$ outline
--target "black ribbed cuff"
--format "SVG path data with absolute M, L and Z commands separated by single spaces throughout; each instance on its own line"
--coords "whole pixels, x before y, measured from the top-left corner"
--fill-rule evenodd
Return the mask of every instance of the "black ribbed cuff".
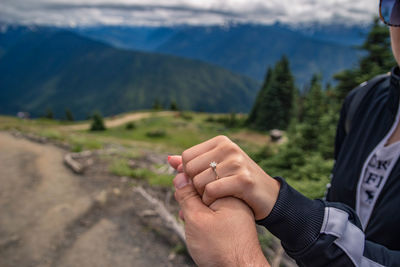
M 325 206 L 323 202 L 319 200 L 311 200 L 307 198 L 288 185 L 282 177 L 275 177 L 281 184 L 279 195 L 276 203 L 269 216 L 264 219 L 257 221 L 257 224 L 262 225 L 268 229 L 274 235 L 281 240 L 282 244 L 288 252 L 296 253 L 306 248 L 310 245 L 315 242 L 320 232 L 324 217 L 324 210 Z

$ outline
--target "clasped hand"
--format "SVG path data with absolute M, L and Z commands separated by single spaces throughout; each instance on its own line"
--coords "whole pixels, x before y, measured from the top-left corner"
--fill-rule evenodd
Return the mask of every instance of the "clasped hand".
M 179 173 L 173 181 L 176 189 L 175 196 L 181 207 L 180 217 L 186 221 L 185 227 L 188 249 L 196 263 L 200 266 L 268 266 L 268 263 L 263 255 L 258 240 L 254 220 L 265 218 L 270 212 L 276 201 L 279 190 L 279 183 L 270 177 L 235 144 L 226 137 L 219 136 L 189 149 L 183 152 L 182 156 L 175 156 L 169 157 L 169 162 Z M 216 170 L 220 179 L 216 180 L 216 175 L 210 167 L 212 161 L 218 162 Z
M 263 219 L 268 216 L 276 202 L 279 192 L 280 185 L 278 181 L 272 178 L 267 174 L 238 146 L 225 136 L 218 136 L 184 151 L 181 156 L 174 156 L 169 159 L 170 164 L 177 169 L 184 172 L 192 182 L 197 191 L 202 198 L 203 203 L 208 206 L 218 199 L 230 196 L 235 197 L 242 200 L 252 208 L 256 220 Z M 220 179 L 216 180 L 216 176 L 210 165 L 211 162 L 217 162 L 216 171 Z

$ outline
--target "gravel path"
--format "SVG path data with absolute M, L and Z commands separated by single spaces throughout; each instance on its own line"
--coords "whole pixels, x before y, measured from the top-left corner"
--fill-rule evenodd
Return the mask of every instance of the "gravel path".
M 161 112 L 156 112 L 158 113 L 150 112 L 144 112 L 127 114 L 119 116 L 115 118 L 106 118 L 105 121 L 105 125 L 107 128 L 111 128 L 120 126 L 125 124 L 129 122 L 135 121 L 143 119 L 148 118 L 155 115 L 160 116 L 172 116 L 177 113 L 175 112 L 168 111 L 165 111 Z M 89 123 L 81 123 L 83 124 L 78 124 L 66 126 L 62 126 L 62 129 L 69 130 L 85 130 L 89 129 L 90 125 Z
M 43 145 L 16 138 L 7 133 L 0 132 L 0 267 L 15 266 L 114 266 L 191 266 L 193 262 L 186 256 L 172 253 L 174 245 L 164 236 L 170 234 L 163 229 L 154 229 L 154 224 L 147 223 L 157 218 L 141 216 L 142 212 L 148 208 L 141 197 L 133 194 L 132 189 L 121 182 L 119 178 L 90 172 L 84 176 L 76 176 L 62 164 L 64 151 L 51 145 Z

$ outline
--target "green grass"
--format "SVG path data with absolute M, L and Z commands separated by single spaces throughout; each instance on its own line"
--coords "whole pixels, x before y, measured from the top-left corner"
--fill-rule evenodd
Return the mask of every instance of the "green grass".
M 208 117 L 221 118 L 231 116 L 220 114 L 212 114 L 185 112 L 183 116 L 159 116 L 157 112 L 149 118 L 134 122 L 135 126 L 133 129 L 126 129 L 126 124 L 119 127 L 110 128 L 103 132 L 77 131 L 63 126 L 72 124 L 53 120 L 38 119 L 34 120 L 22 120 L 12 117 L 0 116 L 0 130 L 6 130 L 15 129 L 27 133 L 32 133 L 52 140 L 69 144 L 72 151 L 76 152 L 101 149 L 111 144 L 124 147 L 117 156 L 120 160 L 112 161 L 116 158 L 110 158 L 111 164 L 110 171 L 116 175 L 132 177 L 147 180 L 151 185 L 166 186 L 172 186 L 172 178 L 170 175 L 158 174 L 146 169 L 131 169 L 127 164 L 127 159 L 139 159 L 143 156 L 142 149 L 149 149 L 156 152 L 172 154 L 173 153 L 179 154 L 184 150 L 207 140 L 218 135 L 226 135 L 241 146 L 247 153 L 254 151 L 258 151 L 260 147 L 265 145 L 265 143 L 254 142 L 253 137 L 246 138 L 247 133 L 265 137 L 266 135 L 260 134 L 244 128 L 228 128 L 222 123 L 206 121 Z M 240 140 L 236 138 L 238 134 L 242 136 Z
M 73 152 L 80 152 L 86 150 L 95 150 L 100 149 L 104 146 L 103 145 L 99 138 L 95 138 L 85 135 L 69 135 L 68 141 L 71 145 L 71 148 Z
M 150 185 L 155 186 L 166 187 L 170 187 L 173 185 L 172 180 L 173 180 L 173 176 L 166 174 L 158 174 L 146 168 L 136 168 L 134 169 L 129 166 L 127 159 L 120 158 L 113 161 L 110 167 L 110 171 L 114 174 L 119 176 L 123 176 L 130 177 L 135 179 L 146 180 Z
M 129 166 L 126 160 L 122 159 L 118 159 L 113 161 L 110 167 L 110 172 L 111 172 L 116 175 L 121 176 L 131 177 L 135 178 L 139 178 L 141 177 L 137 177 L 133 169 L 129 167 Z
M 135 129 L 126 129 L 125 125 L 119 127 L 107 129 L 107 131 L 88 134 L 99 137 L 108 137 L 120 140 L 126 140 L 130 141 L 134 140 L 164 147 L 164 150 L 178 153 L 188 148 L 221 134 L 229 136 L 237 133 L 241 131 L 249 131 L 248 129 L 234 128 L 226 128 L 223 124 L 212 122 L 206 122 L 207 114 L 199 114 L 186 112 L 184 116 L 189 116 L 193 119 L 188 120 L 186 117 L 158 117 L 156 112 L 154 116 L 135 122 Z M 254 144 L 251 139 L 247 142 L 239 143 L 246 151 L 257 149 L 261 146 L 266 144 Z
M 153 117 L 146 119 L 136 122 L 136 129 L 131 130 L 127 130 L 124 126 L 115 128 L 108 129 L 106 132 L 96 133 L 94 135 L 112 137 L 122 139 L 133 140 L 147 142 L 154 144 L 162 144 L 171 147 L 186 148 L 201 142 L 206 138 L 213 135 L 212 133 L 199 131 L 199 129 L 196 124 L 190 124 L 180 119 L 157 117 Z M 157 134 L 162 133 L 164 134 Z

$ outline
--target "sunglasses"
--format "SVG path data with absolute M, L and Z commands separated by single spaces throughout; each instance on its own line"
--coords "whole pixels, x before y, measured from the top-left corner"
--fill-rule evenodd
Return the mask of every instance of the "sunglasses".
M 379 11 L 380 17 L 383 22 L 389 26 L 400 27 L 400 0 L 380 0 Z

